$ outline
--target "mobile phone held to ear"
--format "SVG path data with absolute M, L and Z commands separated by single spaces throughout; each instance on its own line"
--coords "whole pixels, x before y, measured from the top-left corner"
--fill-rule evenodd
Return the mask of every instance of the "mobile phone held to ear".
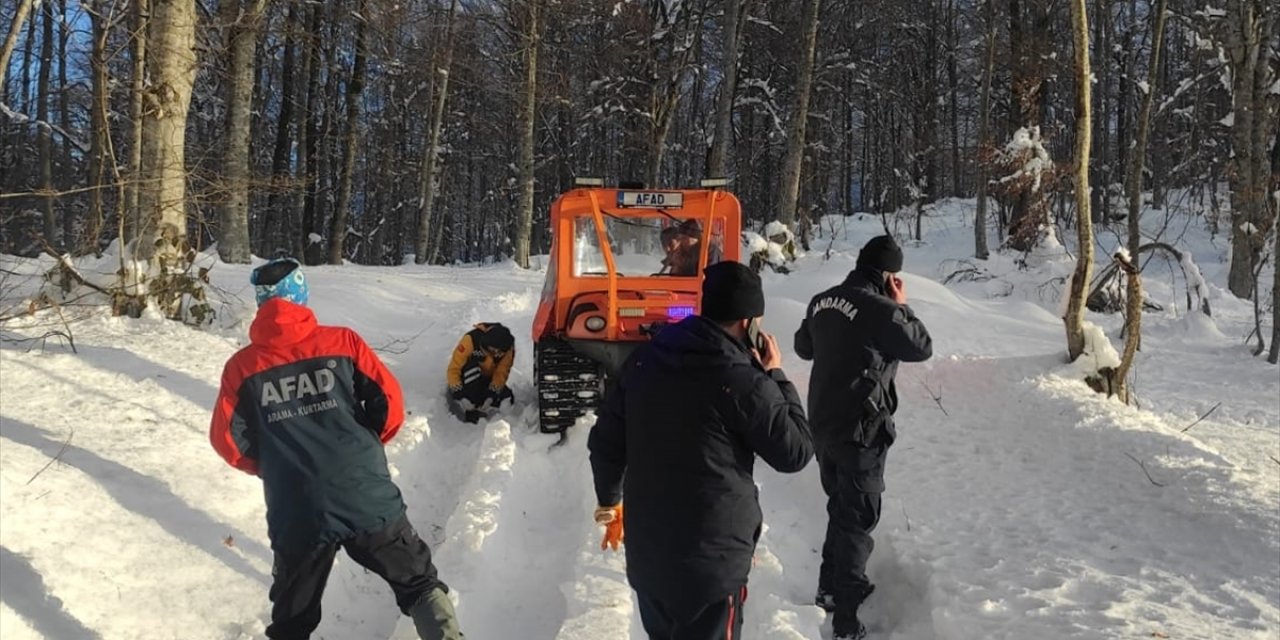
M 762 353 L 766 350 L 767 342 L 761 332 L 758 319 L 752 319 L 748 325 L 747 331 L 750 344 L 758 351 Z

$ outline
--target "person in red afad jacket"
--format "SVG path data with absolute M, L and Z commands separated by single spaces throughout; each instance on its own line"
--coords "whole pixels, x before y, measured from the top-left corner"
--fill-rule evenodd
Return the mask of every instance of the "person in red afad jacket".
M 446 584 L 439 580 L 428 548 L 407 519 L 401 493 L 390 478 L 383 445 L 395 436 L 403 421 L 403 400 L 399 383 L 358 334 L 345 327 L 318 326 L 314 313 L 306 307 L 308 286 L 298 261 L 280 258 L 255 269 L 251 276 L 259 308 L 250 330 L 251 344 L 237 352 L 225 365 L 210 431 L 212 446 L 233 467 L 262 478 L 266 495 L 268 531 L 274 555 L 271 622 L 265 633 L 270 639 L 307 639 L 320 622 L 322 594 L 339 546 L 359 564 L 381 576 L 392 588 L 401 612 L 411 617 L 422 639 L 462 640 Z

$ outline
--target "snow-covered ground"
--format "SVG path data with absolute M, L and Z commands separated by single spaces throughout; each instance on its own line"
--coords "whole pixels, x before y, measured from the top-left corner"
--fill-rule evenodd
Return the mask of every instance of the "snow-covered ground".
M 935 358 L 900 371 L 900 438 L 890 455 L 885 506 L 870 571 L 879 588 L 866 607 L 874 638 L 916 640 L 1006 638 L 1275 638 L 1280 635 L 1280 371 L 1248 353 L 1253 308 L 1224 292 L 1227 246 L 1209 239 L 1198 218 L 1171 240 L 1191 251 L 1208 283 L 1214 318 L 1186 313 L 1182 278 L 1150 268 L 1149 289 L 1170 311 L 1148 314 L 1135 384 L 1141 407 L 1126 407 L 1089 391 L 1063 361 L 1065 337 L 1056 309 L 1069 258 L 1050 248 L 1029 257 L 995 255 L 981 280 L 947 280 L 971 251 L 971 201 L 941 204 L 925 222 L 925 241 L 908 245 L 906 284 L 913 307 L 935 335 Z M 0 638 L 243 639 L 263 636 L 271 569 L 260 482 L 226 466 L 209 447 L 206 432 L 222 364 L 245 339 L 253 304 L 245 266 L 217 264 L 210 274 L 224 297 L 216 329 L 200 331 L 155 318 L 128 321 L 82 307 L 64 310 L 76 351 L 57 336 L 24 344 L 7 340 L 65 329 L 51 312 L 4 323 L 0 367 Z M 359 329 L 401 380 L 410 417 L 389 452 L 413 522 L 432 545 L 442 576 L 453 588 L 463 629 L 472 640 L 643 638 L 620 554 L 599 551 L 585 447 L 589 419 L 574 429 L 564 447 L 533 429 L 530 326 L 543 275 L 506 264 L 481 267 L 312 267 L 312 304 L 322 322 Z M 789 639 L 829 637 L 823 613 L 811 604 L 826 514 L 815 465 L 796 475 L 778 475 L 761 465 L 757 471 L 766 522 L 750 584 L 745 637 Z M 442 401 L 445 362 L 458 337 L 477 321 L 503 321 L 516 332 L 518 355 L 512 382 L 519 408 L 484 425 L 465 425 L 449 416 Z M 788 275 L 766 274 L 767 321 L 787 349 L 810 296 L 845 276 L 861 243 L 881 229 L 879 217 L 837 219 Z M 326 592 L 320 638 L 364 640 L 413 637 L 384 584 L 341 555 Z M 784 367 L 803 390 L 809 381 L 807 365 L 788 352 Z M 49 264 L 3 258 L 4 271 L 37 274 Z M 9 274 L 0 285 L 11 302 L 33 283 Z M 1090 314 L 1119 347 L 1119 318 Z M 1103 256 L 1117 245 L 1105 231 L 1099 241 Z

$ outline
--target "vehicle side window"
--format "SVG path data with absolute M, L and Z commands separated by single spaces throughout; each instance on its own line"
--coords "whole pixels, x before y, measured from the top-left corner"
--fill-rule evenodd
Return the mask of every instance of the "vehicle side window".
M 574 219 L 573 273 L 574 277 L 589 276 L 607 276 L 607 265 L 598 238 L 594 222 L 591 217 L 581 216 Z

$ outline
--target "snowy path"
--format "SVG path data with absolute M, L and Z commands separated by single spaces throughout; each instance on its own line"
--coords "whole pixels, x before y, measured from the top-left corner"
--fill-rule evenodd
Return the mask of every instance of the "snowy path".
M 547 450 L 559 438 L 549 435 L 516 433 L 513 459 L 494 523 L 496 529 L 470 557 L 478 563 L 468 583 L 459 585 L 460 597 L 459 616 L 466 629 L 482 638 L 554 637 L 567 612 L 567 601 L 558 586 L 570 580 L 578 550 L 582 544 L 581 523 L 590 519 L 590 477 L 584 465 L 585 438 L 579 434 L 563 446 Z
M 928 372 L 934 383 L 946 388 L 946 415 L 916 399 L 915 408 L 904 411 L 905 435 L 890 459 L 890 516 L 900 504 L 901 519 L 885 528 L 895 544 L 915 566 L 928 567 L 938 637 L 956 638 L 1037 636 L 1100 638 L 1166 633 L 1173 637 L 1193 637 L 1221 615 L 1241 622 L 1218 637 L 1249 637 L 1280 625 L 1273 602 L 1280 597 L 1273 568 L 1257 560 L 1277 557 L 1277 513 L 1236 493 L 1228 465 L 1154 416 L 1092 401 L 1072 380 L 1037 373 L 1054 367 L 1055 354 L 1040 358 L 942 362 Z M 990 402 L 1004 400 L 999 420 L 992 420 Z M 1164 486 L 1152 485 L 1135 459 Z
M 1100 399 L 1073 379 L 1060 360 L 1061 322 L 1041 309 L 1016 302 L 977 302 L 959 297 L 930 280 L 907 279 L 920 317 L 948 319 L 930 324 L 937 348 L 933 362 L 901 368 L 899 438 L 888 459 L 888 488 L 869 573 L 879 588 L 866 607 L 866 619 L 878 637 L 903 639 L 1068 637 L 1097 638 L 1144 636 L 1196 637 L 1212 626 L 1217 637 L 1269 638 L 1280 625 L 1280 538 L 1274 489 L 1280 488 L 1280 473 L 1257 464 L 1234 464 L 1192 436 L 1178 432 L 1186 423 Z M 782 599 L 808 604 L 815 588 L 826 505 L 813 467 L 796 478 L 758 471 L 767 526 L 761 549 L 774 548 L 786 569 Z M 812 290 L 798 289 L 782 278 L 767 283 L 770 299 L 767 327 L 796 327 Z M 1276 424 L 1263 422 L 1245 433 L 1246 442 L 1275 447 Z M 797 359 L 785 364 L 803 389 L 808 369 Z M 1244 413 L 1266 412 L 1266 375 L 1249 383 L 1262 388 L 1262 405 Z M 1201 355 L 1209 380 L 1222 360 Z M 1134 457 L 1164 486 L 1153 486 Z M 1171 395 L 1162 386 L 1152 385 L 1151 395 Z M 1218 433 L 1211 419 L 1204 432 Z
M 1240 343 L 1249 310 L 1237 301 L 1215 298 L 1215 320 L 1153 314 L 1145 331 L 1137 385 L 1144 409 L 1124 407 L 1088 392 L 1061 363 L 1062 324 L 1039 296 L 1044 273 L 1027 274 L 1010 260 L 999 281 L 942 286 L 928 265 L 967 251 L 941 244 L 909 249 L 908 265 L 926 264 L 906 279 L 913 305 L 936 337 L 935 359 L 900 371 L 900 438 L 890 455 L 884 509 L 869 573 L 879 587 L 864 611 L 877 640 L 946 640 L 1137 637 L 1274 639 L 1280 621 L 1280 464 L 1280 387 L 1274 368 L 1249 358 Z M 95 316 L 73 322 L 78 354 L 51 340 L 45 350 L 0 346 L 0 636 L 7 640 L 82 638 L 255 640 L 263 635 L 271 567 L 259 481 L 226 467 L 210 450 L 205 430 L 222 363 L 244 338 L 249 305 L 227 306 L 221 329 L 203 333 L 155 319 L 132 321 Z M 451 585 L 468 638 L 549 640 L 642 639 L 621 554 L 599 551 L 583 422 L 562 448 L 532 429 L 529 323 L 542 274 L 503 265 L 481 268 L 313 268 L 313 304 L 322 322 L 356 326 L 402 381 L 410 416 L 388 453 L 413 523 L 433 548 L 442 577 Z M 746 605 L 745 636 L 752 639 L 815 640 L 831 635 L 825 615 L 812 604 L 826 510 L 815 467 L 787 476 L 756 465 L 765 522 Z M 522 409 L 485 425 L 465 425 L 448 415 L 441 400 L 445 362 L 457 339 L 473 322 L 497 320 L 513 328 L 520 354 L 511 382 Z M 413 637 L 384 584 L 341 555 L 328 587 L 318 639 L 365 640 Z M 766 325 L 786 348 L 811 295 L 844 277 L 854 254 L 838 247 L 831 260 L 810 259 L 789 276 L 766 276 Z M 247 300 L 246 268 L 221 264 L 212 273 L 222 288 Z M 808 385 L 808 365 L 787 353 L 783 366 L 801 390 Z M 45 327 L 9 325 L 5 332 L 40 335 Z M 1182 430 L 1220 402 L 1219 408 L 1188 432 Z M 1115 338 L 1114 318 L 1094 317 Z M 954 242 L 969 243 L 969 231 L 958 227 Z
M 440 418 L 443 426 L 431 431 L 420 417 L 406 423 L 393 448 L 393 474 L 408 504 L 408 516 L 423 539 L 435 550 L 444 541 L 446 523 L 462 498 L 466 483 L 480 453 L 482 432 L 475 428 L 463 428 L 452 418 Z M 379 577 L 365 570 L 344 554 L 339 555 L 321 606 L 328 612 L 316 634 L 322 638 L 389 637 L 395 628 L 400 613 L 389 590 Z M 430 445 L 414 448 L 426 438 Z

